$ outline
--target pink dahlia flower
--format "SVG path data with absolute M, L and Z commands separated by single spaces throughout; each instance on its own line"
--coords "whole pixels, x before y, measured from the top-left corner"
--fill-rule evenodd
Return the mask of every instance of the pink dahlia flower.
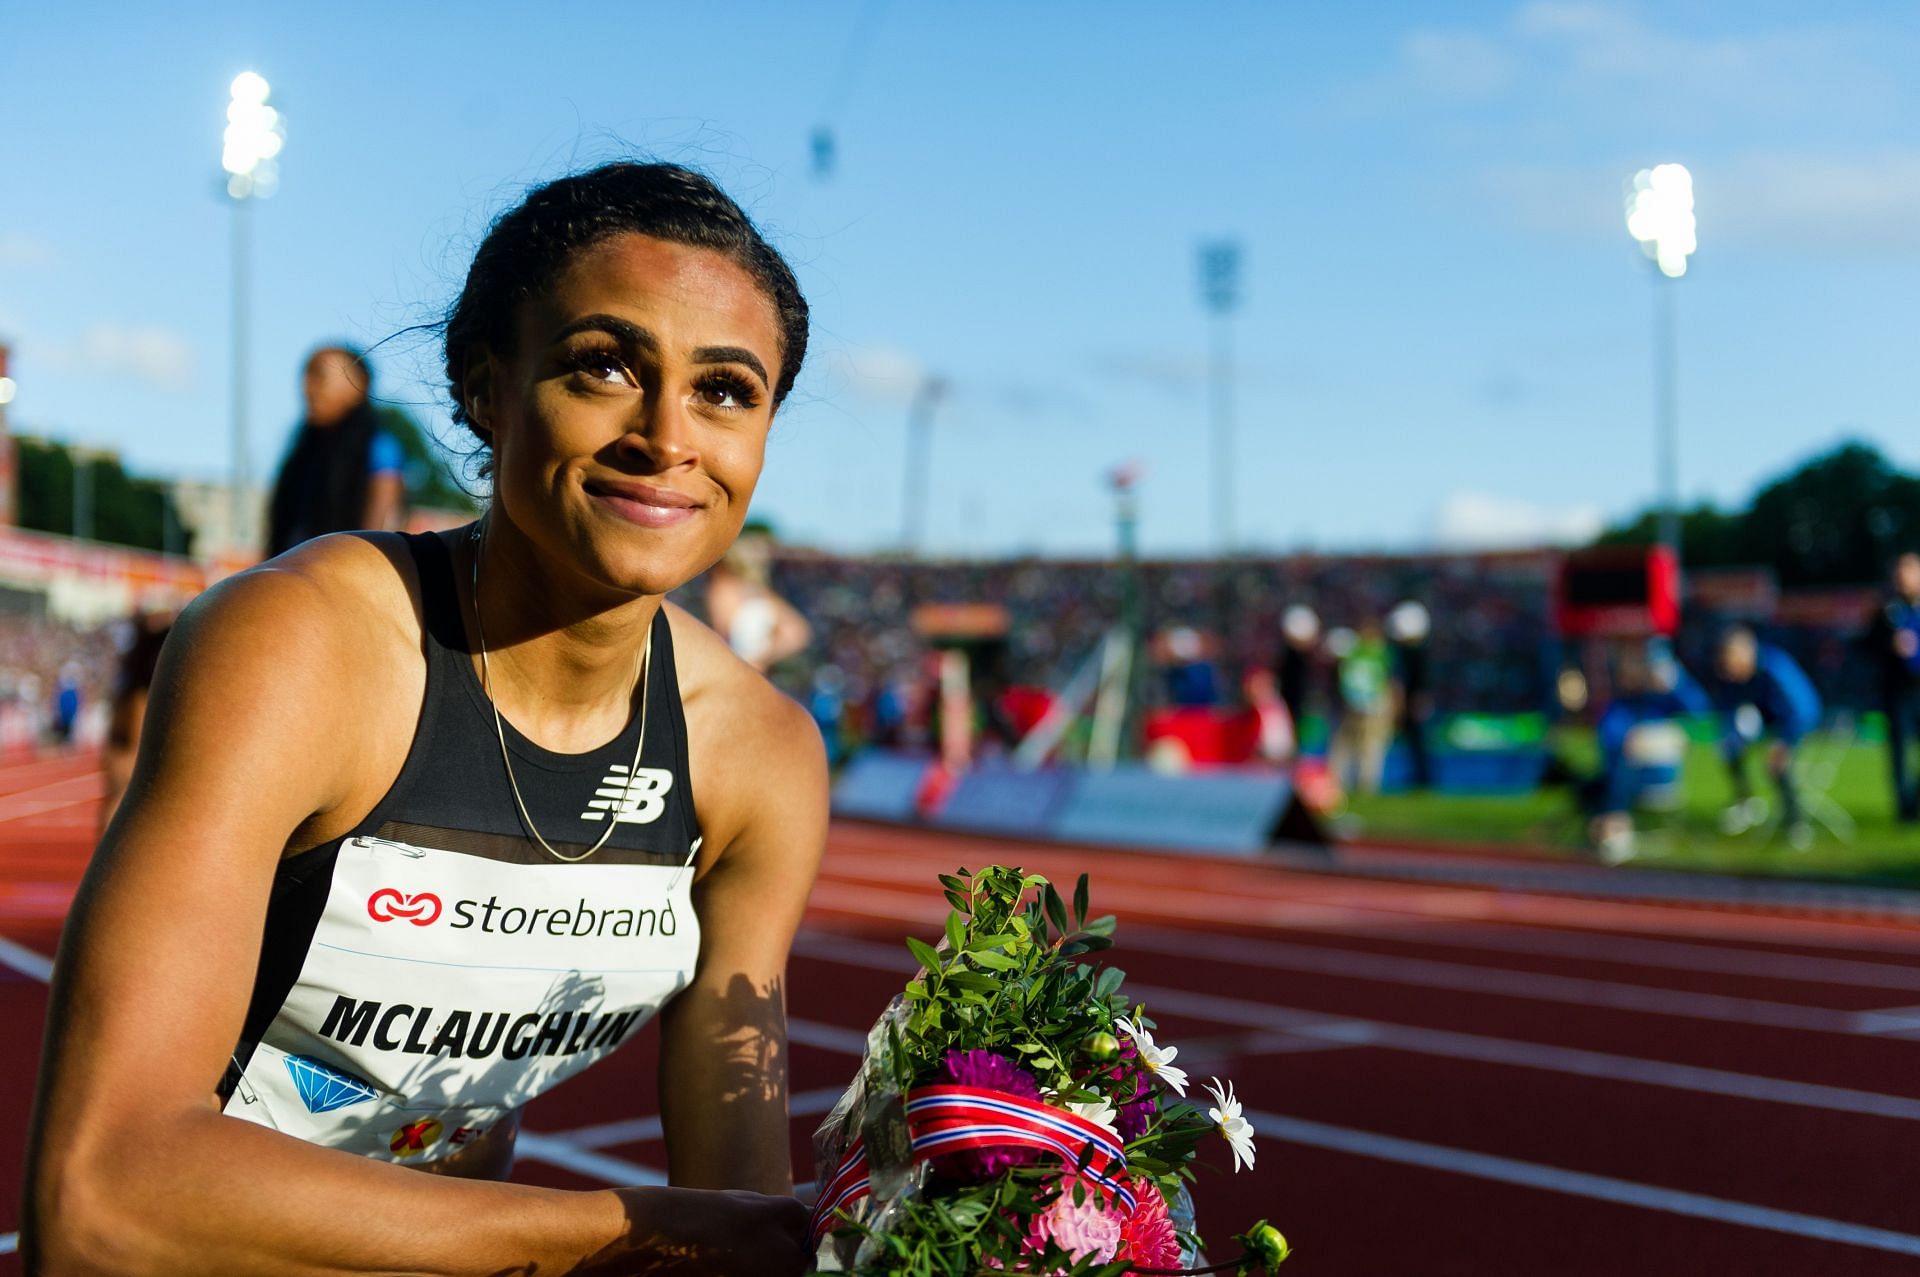
M 1103 1263 L 1114 1259 L 1122 1239 L 1122 1222 L 1118 1215 L 1103 1209 L 1098 1193 L 1092 1184 L 1082 1184 L 1079 1204 L 1075 1202 L 1075 1179 L 1062 1180 L 1062 1192 L 1058 1198 L 1034 1218 L 1030 1226 L 1029 1243 L 1036 1250 L 1041 1250 L 1050 1242 L 1066 1252 L 1075 1260 L 1091 1259 Z
M 1132 1187 L 1137 1203 L 1135 1210 L 1122 1224 L 1120 1245 L 1117 1257 L 1145 1268 L 1178 1268 L 1181 1258 L 1181 1245 L 1162 1192 L 1149 1180 L 1135 1177 Z

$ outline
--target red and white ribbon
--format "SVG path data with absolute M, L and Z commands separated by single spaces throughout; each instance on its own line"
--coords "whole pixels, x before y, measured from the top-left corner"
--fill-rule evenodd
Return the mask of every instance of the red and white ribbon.
M 1127 1181 L 1124 1146 L 1113 1131 L 1078 1115 L 1037 1101 L 999 1091 L 958 1085 L 937 1085 L 915 1088 L 907 1093 L 905 1107 L 913 1155 L 917 1161 L 957 1152 L 1002 1147 L 1018 1147 L 1056 1154 L 1131 1214 L 1136 1202 Z M 871 1192 L 865 1147 L 857 1141 L 823 1186 L 813 1212 L 810 1232 L 814 1246 L 834 1226 L 837 1213 Z

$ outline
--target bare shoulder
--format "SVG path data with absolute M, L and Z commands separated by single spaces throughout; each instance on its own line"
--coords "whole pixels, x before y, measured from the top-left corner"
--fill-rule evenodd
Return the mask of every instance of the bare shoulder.
M 815 722 L 802 706 L 773 686 L 763 675 L 739 658 L 718 634 L 679 607 L 667 604 L 683 703 L 687 717 L 692 774 L 702 826 L 710 838 L 744 827 L 762 801 L 783 807 L 807 809 L 816 795 L 824 805 L 827 771 L 824 745 Z
M 406 552 L 397 537 L 381 534 L 344 534 L 318 539 L 226 579 L 209 589 L 183 612 L 178 627 L 190 653 L 215 648 L 225 657 L 280 664 L 282 673 L 297 678 L 301 672 L 329 673 L 329 656 L 358 654 L 357 666 L 379 668 L 368 648 L 392 643 L 418 647 L 420 621 Z

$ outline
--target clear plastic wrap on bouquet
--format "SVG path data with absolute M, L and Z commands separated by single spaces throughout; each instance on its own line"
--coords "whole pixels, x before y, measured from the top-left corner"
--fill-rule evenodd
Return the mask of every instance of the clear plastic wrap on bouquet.
M 907 1014 L 906 998 L 896 995 L 868 1033 L 860 1067 L 846 1091 L 823 1120 L 813 1139 L 816 1182 L 823 1191 L 855 1146 L 866 1148 L 871 1191 L 845 1208 L 848 1215 L 880 1232 L 885 1230 L 886 1216 L 917 1195 L 926 1178 L 926 1167 L 913 1158 L 905 1105 L 901 1061 L 895 1058 L 898 1031 Z M 880 1258 L 872 1239 L 858 1236 L 837 1236 L 830 1230 L 818 1244 L 815 1272 L 855 1271 Z

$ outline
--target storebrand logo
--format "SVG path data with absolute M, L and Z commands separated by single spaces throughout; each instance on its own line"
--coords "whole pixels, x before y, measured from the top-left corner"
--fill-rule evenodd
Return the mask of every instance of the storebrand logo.
M 437 920 L 443 911 L 440 897 L 428 892 L 406 895 L 395 889 L 383 888 L 370 896 L 367 907 L 370 917 L 379 922 L 405 920 L 416 926 L 427 926 Z
M 637 768 L 630 773 L 627 765 L 613 765 L 579 818 L 585 821 L 599 821 L 609 816 L 617 823 L 651 824 L 664 813 L 666 793 L 671 789 L 674 779 L 672 771 L 655 768 Z

